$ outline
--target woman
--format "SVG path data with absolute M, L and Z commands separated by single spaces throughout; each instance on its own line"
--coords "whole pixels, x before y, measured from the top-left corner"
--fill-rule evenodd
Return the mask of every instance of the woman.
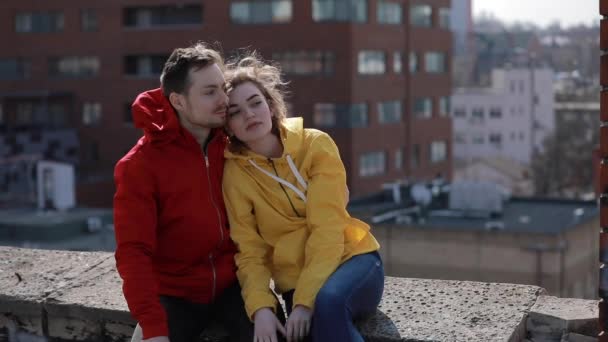
M 286 109 L 281 89 L 283 85 L 278 68 L 260 62 L 254 54 L 227 68 L 227 87 L 229 98 L 227 129 L 230 137 L 226 158 L 223 188 L 231 229 L 231 236 L 239 248 L 236 258 L 239 279 L 247 311 L 255 325 L 255 341 L 277 341 L 277 329 L 291 341 L 302 340 L 309 334 L 313 341 L 364 341 L 352 321 L 357 318 L 374 312 L 382 296 L 384 272 L 381 260 L 377 251 L 379 246 L 366 223 L 350 217 L 346 209 L 348 195 L 345 170 L 335 143 L 326 133 L 312 129 L 303 129 L 303 120 L 299 118 L 285 118 Z M 276 301 L 268 285 L 271 279 L 285 300 L 288 314 L 287 322 L 284 328 L 273 314 Z

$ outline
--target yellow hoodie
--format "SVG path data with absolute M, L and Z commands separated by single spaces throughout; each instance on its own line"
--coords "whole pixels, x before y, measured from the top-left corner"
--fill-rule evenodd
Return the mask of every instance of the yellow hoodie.
M 240 154 L 225 152 L 226 159 L 223 182 L 223 191 L 230 224 L 231 236 L 240 250 L 235 257 L 238 268 L 237 275 L 241 286 L 247 312 L 250 318 L 259 309 L 265 307 L 275 308 L 276 300 L 268 288 L 271 277 L 279 293 L 295 289 L 293 305 L 302 305 L 313 309 L 317 293 L 337 267 L 353 256 L 377 250 L 379 246 L 366 223 L 351 217 L 346 210 L 348 200 L 345 170 L 336 145 L 326 133 L 313 129 L 303 129 L 303 118 L 290 118 L 285 120 L 280 130 L 284 149 L 282 157 L 270 159 L 248 150 Z

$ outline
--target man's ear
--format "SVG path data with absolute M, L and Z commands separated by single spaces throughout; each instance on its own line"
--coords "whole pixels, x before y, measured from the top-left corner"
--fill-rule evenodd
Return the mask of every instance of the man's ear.
M 185 109 L 185 100 L 184 96 L 175 92 L 172 92 L 169 96 L 169 100 L 172 106 L 178 111 L 183 112 Z

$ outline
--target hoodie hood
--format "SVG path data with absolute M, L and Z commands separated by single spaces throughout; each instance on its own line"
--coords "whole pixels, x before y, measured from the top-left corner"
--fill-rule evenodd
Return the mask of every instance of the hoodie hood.
M 305 137 L 302 117 L 290 117 L 292 118 L 287 118 L 282 121 L 279 128 L 280 136 L 283 146 L 283 155 L 279 158 L 283 158 L 289 155 L 293 156 L 297 154 L 301 151 L 300 147 L 302 146 Z M 240 159 L 244 160 L 253 159 L 261 159 L 266 160 L 267 158 L 248 149 L 246 149 L 239 153 L 234 153 L 226 149 L 224 155 L 226 159 Z
M 146 138 L 154 142 L 164 142 L 172 140 L 180 135 L 181 127 L 177 114 L 171 105 L 169 101 L 163 94 L 162 89 L 158 88 L 141 93 L 142 94 L 138 95 L 132 106 L 132 113 L 135 126 L 144 130 Z

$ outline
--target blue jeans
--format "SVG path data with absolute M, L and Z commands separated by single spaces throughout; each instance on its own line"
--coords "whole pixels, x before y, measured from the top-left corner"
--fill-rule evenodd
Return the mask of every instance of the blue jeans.
M 382 260 L 377 252 L 373 252 L 353 257 L 340 266 L 328 279 L 317 295 L 312 319 L 310 337 L 313 342 L 326 342 L 330 341 L 337 342 L 360 342 L 364 340 L 353 321 L 360 318 L 374 313 L 382 297 L 384 286 L 384 272 Z M 293 304 L 293 290 L 283 294 L 288 314 L 290 314 Z

